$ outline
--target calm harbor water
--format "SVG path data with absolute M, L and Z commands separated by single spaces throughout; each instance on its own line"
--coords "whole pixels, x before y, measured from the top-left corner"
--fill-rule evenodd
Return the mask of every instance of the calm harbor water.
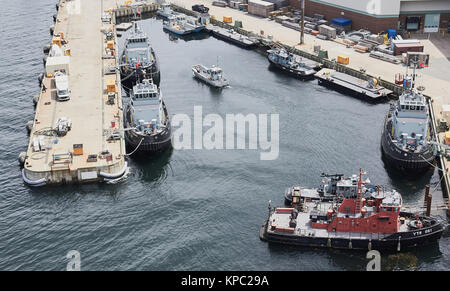
M 0 128 L 2 153 L 0 163 L 0 269 L 15 270 L 47 269 L 64 270 L 67 263 L 66 254 L 70 249 L 81 252 L 82 270 L 137 270 L 363 270 L 367 261 L 361 252 L 336 251 L 268 245 L 258 239 L 259 226 L 267 216 L 268 199 L 281 206 L 285 188 L 295 184 L 313 187 L 322 181 L 319 176 L 321 172 L 354 174 L 360 167 L 367 170 L 372 182 L 399 190 L 408 204 L 422 201 L 425 185 L 429 182 L 440 196 L 439 176 L 432 172 L 419 179 L 408 180 L 388 171 L 381 160 L 380 141 L 381 125 L 389 104 L 371 105 L 318 86 L 316 81 L 302 82 L 269 70 L 265 56 L 255 51 L 247 51 L 205 35 L 192 39 L 178 39 L 164 32 L 161 20 L 149 19 L 141 22 L 141 26 L 150 37 L 161 66 L 161 86 L 170 114 L 185 113 L 192 117 L 195 104 L 203 106 L 203 114 L 214 113 L 224 116 L 228 113 L 278 113 L 280 117 L 280 155 L 276 161 L 260 161 L 257 150 L 227 150 L 219 151 L 197 150 L 172 151 L 152 160 L 130 160 L 132 171 L 128 180 L 121 185 L 105 185 L 97 184 L 31 189 L 23 184 L 17 162 L 18 153 L 26 149 L 28 141 L 24 124 L 33 117 L 32 96 L 38 92 L 37 76 L 42 70 L 42 47 L 50 42 L 49 29 L 55 9 L 55 0 L 26 1 L 16 0 L 0 11 Z M 450 265 L 450 239 L 447 234 L 439 244 L 400 254 L 384 254 L 382 260 L 383 269 L 448 270 Z M 232 87 L 221 91 L 214 90 L 192 78 L 190 67 L 198 62 L 210 66 L 218 61 L 231 81 Z

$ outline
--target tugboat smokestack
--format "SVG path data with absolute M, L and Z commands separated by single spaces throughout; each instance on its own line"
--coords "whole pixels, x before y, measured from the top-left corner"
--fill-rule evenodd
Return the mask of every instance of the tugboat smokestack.
M 430 216 L 431 212 L 431 208 L 432 196 L 429 192 L 430 190 L 430 186 L 428 183 L 426 186 L 425 203 L 426 201 L 426 216 Z

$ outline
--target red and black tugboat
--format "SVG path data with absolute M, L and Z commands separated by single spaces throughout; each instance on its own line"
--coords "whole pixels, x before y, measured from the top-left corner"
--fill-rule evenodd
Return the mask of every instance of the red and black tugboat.
M 402 199 L 400 193 L 393 191 L 382 191 L 380 187 L 367 198 L 362 198 L 362 188 L 365 183 L 362 179 L 363 172 L 360 171 L 357 194 L 352 197 L 345 197 L 340 201 L 327 202 L 319 201 L 308 202 L 294 197 L 291 208 L 272 208 L 269 204 L 269 217 L 260 229 L 260 238 L 271 243 L 278 243 L 314 247 L 323 247 L 344 249 L 379 250 L 394 250 L 398 251 L 437 242 L 440 238 L 444 230 L 444 226 L 437 220 L 431 217 L 401 211 Z

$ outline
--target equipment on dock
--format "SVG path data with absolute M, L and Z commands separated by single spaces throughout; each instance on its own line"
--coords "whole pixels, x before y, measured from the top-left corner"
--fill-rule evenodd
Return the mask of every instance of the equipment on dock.
M 74 144 L 73 147 L 73 155 L 76 156 L 83 155 L 83 144 Z
M 55 131 L 57 135 L 57 136 L 61 137 L 66 135 L 71 129 L 72 125 L 71 119 L 64 117 L 62 117 L 57 120 Z
M 45 71 L 47 75 L 49 74 L 53 74 L 57 71 L 63 71 L 67 74 L 70 74 L 70 57 L 68 56 L 49 56 L 46 60 Z
M 232 17 L 230 16 L 223 16 L 223 22 L 226 23 L 232 23 Z
M 446 123 L 446 124 L 450 124 L 450 104 L 443 104 L 441 109 L 441 113 L 443 118 Z
M 160 88 L 149 80 L 144 80 L 134 86 L 132 92 L 130 92 L 131 96 L 129 103 L 124 107 L 124 123 L 125 133 L 125 137 L 127 144 L 133 151 L 129 154 L 137 153 L 151 154 L 165 150 L 171 146 L 172 130 L 170 119 L 166 106 L 162 98 L 162 93 Z
M 108 103 L 109 105 L 113 105 L 115 104 L 115 100 L 116 94 L 115 92 L 108 92 Z
M 260 228 L 260 238 L 271 243 L 277 243 L 313 247 L 322 247 L 343 249 L 374 250 L 388 250 L 399 251 L 432 243 L 436 243 L 441 237 L 445 227 L 439 220 L 429 216 L 402 211 L 403 201 L 401 194 L 394 190 L 388 191 L 377 186 L 377 190 L 363 197 L 363 185 L 367 183 L 362 180 L 362 171 L 360 170 L 356 194 L 347 197 L 341 196 L 342 201 L 335 201 L 327 202 L 321 201 L 301 202 L 303 207 L 290 208 L 278 207 L 273 208 L 269 202 L 269 217 Z
M 348 65 L 349 63 L 349 57 L 347 56 L 339 55 L 337 59 L 337 62 L 344 65 Z
M 115 93 L 116 91 L 116 81 L 113 79 L 108 79 L 110 80 L 106 80 L 106 89 L 108 93 Z
M 336 29 L 332 27 L 325 25 L 322 25 L 318 26 L 319 35 L 316 36 L 318 37 L 321 35 L 326 37 L 326 39 L 335 39 L 336 37 Z
M 200 64 L 199 64 L 192 66 L 192 68 L 193 76 L 198 79 L 206 83 L 207 84 L 217 88 L 221 88 L 229 86 L 229 82 L 227 78 L 224 76 L 221 68 L 217 66 L 213 66 L 209 68 L 204 66 Z
M 449 128 L 449 127 L 446 119 L 444 118 L 440 118 L 442 119 L 439 119 L 438 129 L 440 132 L 444 132 L 450 129 Z
M 420 173 L 428 170 L 435 160 L 436 152 L 430 142 L 435 142 L 435 135 L 433 131 L 428 104 L 426 99 L 419 90 L 415 88 L 415 68 L 412 78 L 408 75 L 404 80 L 404 91 L 397 102 L 393 104 L 387 114 L 384 122 L 381 140 L 382 151 L 386 162 L 390 164 L 400 171 L 410 173 Z
M 152 79 L 155 84 L 160 84 L 160 74 L 159 65 L 154 51 L 150 44 L 149 40 L 146 34 L 139 29 L 137 23 L 135 23 L 133 32 L 128 37 L 126 40 L 124 49 L 121 56 L 121 62 L 120 67 L 122 82 L 125 86 L 130 86 L 139 80 L 146 79 Z

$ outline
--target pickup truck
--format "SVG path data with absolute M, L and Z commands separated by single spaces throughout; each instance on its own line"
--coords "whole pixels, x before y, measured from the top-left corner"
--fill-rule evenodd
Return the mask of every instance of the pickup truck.
M 192 6 L 192 10 L 195 11 L 202 13 L 208 13 L 209 10 L 210 9 L 202 4 L 197 4 Z

